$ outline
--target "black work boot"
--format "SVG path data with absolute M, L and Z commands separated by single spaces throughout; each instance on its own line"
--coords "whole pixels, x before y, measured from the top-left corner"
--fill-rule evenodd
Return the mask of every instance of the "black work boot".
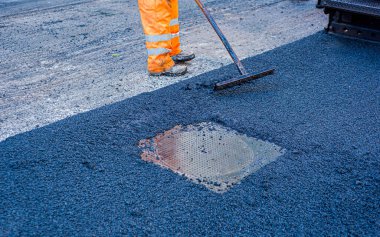
M 182 50 L 182 52 L 178 54 L 171 57 L 174 62 L 179 63 L 189 61 L 195 58 L 195 54 L 193 53 L 187 52 L 183 52 Z
M 154 73 L 150 72 L 150 75 L 153 76 L 170 76 L 172 77 L 181 76 L 187 73 L 187 67 L 183 65 L 174 65 L 173 67 L 163 72 L 158 73 Z

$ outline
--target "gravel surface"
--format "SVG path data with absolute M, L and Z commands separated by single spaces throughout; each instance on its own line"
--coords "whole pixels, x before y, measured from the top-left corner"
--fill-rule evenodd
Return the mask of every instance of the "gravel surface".
M 206 20 L 193 1 L 181 1 L 180 18 L 182 29 L 182 41 L 185 49 L 194 51 L 198 57 L 189 66 L 190 73 L 186 77 L 174 78 L 149 78 L 146 73 L 146 53 L 143 34 L 136 1 L 94 0 L 90 1 L 70 0 L 61 1 L 57 0 L 0 0 L 0 141 L 10 136 L 52 123 L 73 115 L 132 97 L 141 93 L 151 91 L 229 64 L 231 60 Z M 241 58 L 249 57 L 302 38 L 321 30 L 326 24 L 326 18 L 321 11 L 315 8 L 315 1 L 259 0 L 228 1 L 224 0 L 206 0 L 205 2 Z
M 68 118 L 35 130 L 9 138 L 0 143 L 0 235 L 4 236 L 139 236 L 143 235 L 214 236 L 298 235 L 317 236 L 377 236 L 379 232 L 380 196 L 380 142 L 380 95 L 379 86 L 380 70 L 379 45 L 332 37 L 320 32 L 312 36 L 243 61 L 246 65 L 260 70 L 275 67 L 277 74 L 234 89 L 217 93 L 211 92 L 212 82 L 237 75 L 232 64 L 185 81 Z M 169 129 L 178 124 L 190 124 L 209 121 L 215 122 L 250 136 L 275 143 L 288 150 L 282 157 L 253 174 L 224 194 L 217 194 L 167 170 L 141 160 L 138 141 Z

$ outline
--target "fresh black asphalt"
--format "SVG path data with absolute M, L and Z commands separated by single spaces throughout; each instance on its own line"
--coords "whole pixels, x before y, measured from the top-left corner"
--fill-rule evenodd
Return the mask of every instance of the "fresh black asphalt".
M 214 236 L 303 235 L 324 236 L 328 235 L 343 236 L 349 235 L 374 236 L 379 235 L 380 173 L 380 45 L 333 37 L 321 32 L 296 42 L 244 61 L 245 65 L 258 71 L 275 67 L 276 74 L 228 91 L 212 93 L 212 82 L 233 77 L 238 73 L 232 64 L 228 66 L 162 89 L 144 94 L 54 123 L 10 138 L 0 143 L 0 236 L 138 236 L 143 235 Z M 251 136 L 272 142 L 286 149 L 285 155 L 250 176 L 223 195 L 217 194 L 167 170 L 139 160 L 138 140 L 156 135 L 179 124 L 190 124 L 205 121 L 213 121 Z

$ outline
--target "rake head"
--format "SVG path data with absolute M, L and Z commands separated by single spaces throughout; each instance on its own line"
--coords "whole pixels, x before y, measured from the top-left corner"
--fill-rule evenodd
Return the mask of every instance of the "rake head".
M 274 69 L 272 69 L 258 73 L 248 73 L 235 78 L 220 82 L 215 84 L 214 89 L 216 91 L 221 90 L 246 83 L 250 81 L 254 80 L 270 75 L 274 73 Z

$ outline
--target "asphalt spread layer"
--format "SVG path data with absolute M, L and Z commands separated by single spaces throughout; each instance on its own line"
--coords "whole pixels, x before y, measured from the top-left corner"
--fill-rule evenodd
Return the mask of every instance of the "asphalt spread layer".
M 361 235 L 374 236 L 379 233 L 380 193 L 379 181 L 380 133 L 380 93 L 379 89 L 380 67 L 380 45 L 337 38 L 319 33 L 302 40 L 244 61 L 247 68 L 255 68 L 259 71 L 273 67 L 277 69 L 276 74 L 240 87 L 217 93 L 212 92 L 212 82 L 230 78 L 238 74 L 232 65 L 156 91 L 142 94 L 112 105 L 71 117 L 48 126 L 9 138 L 0 144 L 0 235 L 80 236 L 163 235 L 254 235 L 273 234 L 277 235 L 296 234 L 319 235 Z M 187 125 L 206 121 L 212 121 L 253 137 L 272 142 L 286 149 L 287 153 L 274 162 L 264 167 L 224 194 L 217 194 L 178 175 L 140 159 L 139 140 L 154 136 L 179 124 Z

